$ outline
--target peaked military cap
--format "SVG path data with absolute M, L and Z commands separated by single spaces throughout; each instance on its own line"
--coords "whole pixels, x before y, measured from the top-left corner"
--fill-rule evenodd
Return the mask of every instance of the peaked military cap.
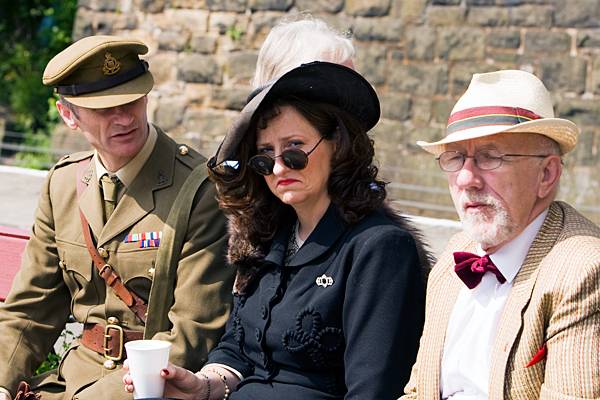
M 136 100 L 147 94 L 152 88 L 154 82 L 146 61 L 140 59 L 138 55 L 142 55 L 148 53 L 148 47 L 142 42 L 138 40 L 112 36 L 105 36 L 97 35 L 83 38 L 72 44 L 51 59 L 45 69 L 42 80 L 45 85 L 54 87 L 56 92 L 64 97 L 68 101 L 78 106 L 95 109 L 119 106 Z

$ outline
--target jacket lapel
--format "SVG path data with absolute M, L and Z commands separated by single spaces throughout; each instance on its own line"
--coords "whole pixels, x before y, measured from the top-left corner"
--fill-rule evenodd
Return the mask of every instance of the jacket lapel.
M 432 280 L 427 294 L 432 299 L 432 303 L 427 305 L 426 324 L 431 325 L 424 329 L 433 333 L 426 339 L 427 343 L 420 342 L 427 350 L 423 352 L 424 360 L 420 361 L 419 365 L 426 366 L 432 369 L 419 373 L 418 387 L 423 399 L 440 400 L 441 367 L 445 342 L 445 337 L 450 317 L 460 291 L 465 285 L 454 273 L 452 251 L 446 256 L 441 256 L 439 260 L 447 260 L 447 264 L 443 266 L 439 278 Z M 453 251 L 475 251 L 475 244 L 467 239 L 460 243 L 454 243 Z
M 498 325 L 498 333 L 494 341 L 491 364 L 489 394 L 490 398 L 504 398 L 504 387 L 506 370 L 510 353 L 522 328 L 524 311 L 529 303 L 537 277 L 539 264 L 554 245 L 562 228 L 563 213 L 561 209 L 556 203 L 552 203 L 545 221 L 533 242 L 524 262 L 513 282 L 513 286 L 511 290 Z
M 306 264 L 317 258 L 331 248 L 334 244 L 347 230 L 347 225 L 342 218 L 336 206 L 331 203 L 323 216 L 313 231 L 306 240 L 302 247 L 298 251 L 290 261 L 290 266 L 294 267 Z
M 154 209 L 154 192 L 171 185 L 173 180 L 175 156 L 174 149 L 166 139 L 165 135 L 159 132 L 156 144 L 150 156 L 138 174 L 117 205 L 113 213 L 102 229 L 98 242 L 99 246 L 104 244 L 140 220 Z
M 85 173 L 83 175 L 81 179 L 84 184 L 87 185 L 79 197 L 79 206 L 84 215 L 87 219 L 93 233 L 96 238 L 100 237 L 103 226 L 103 208 L 100 191 L 100 188 L 93 163 L 90 162 Z

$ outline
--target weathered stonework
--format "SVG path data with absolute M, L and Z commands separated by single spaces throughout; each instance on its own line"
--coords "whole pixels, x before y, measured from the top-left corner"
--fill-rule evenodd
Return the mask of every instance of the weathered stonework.
M 464 92 L 473 74 L 503 69 L 525 69 L 540 77 L 553 95 L 557 115 L 573 120 L 581 126 L 580 145 L 565 158 L 565 170 L 559 197 L 573 203 L 595 221 L 600 222 L 600 90 L 600 4 L 595 0 L 80 0 L 73 33 L 75 39 L 92 34 L 132 35 L 146 42 L 151 50 L 146 57 L 155 78 L 155 88 L 149 96 L 149 117 L 179 140 L 188 142 L 208 156 L 214 151 L 245 103 L 259 48 L 268 32 L 282 17 L 308 10 L 340 31 L 351 31 L 357 51 L 354 65 L 374 86 L 381 99 L 382 119 L 372 132 L 376 148 L 376 158 L 383 176 L 390 181 L 389 194 L 408 212 L 442 217 L 455 218 L 445 179 L 432 156 L 424 152 L 414 143 L 418 140 L 434 141 L 442 138 L 449 114 L 458 97 Z M 54 137 L 57 148 L 81 148 L 81 135 L 70 135 L 64 129 Z

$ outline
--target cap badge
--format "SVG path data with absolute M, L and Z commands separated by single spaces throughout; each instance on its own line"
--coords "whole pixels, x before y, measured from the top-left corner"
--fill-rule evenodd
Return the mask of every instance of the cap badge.
M 106 75 L 113 75 L 117 73 L 120 69 L 121 65 L 118 60 L 111 55 L 112 54 L 107 52 L 105 55 L 105 59 L 104 64 L 102 70 L 105 76 Z

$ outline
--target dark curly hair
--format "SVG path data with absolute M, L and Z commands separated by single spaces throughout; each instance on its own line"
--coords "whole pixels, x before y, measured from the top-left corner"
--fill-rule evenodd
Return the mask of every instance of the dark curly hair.
M 250 157 L 256 154 L 256 139 L 258 131 L 266 128 L 270 120 L 279 115 L 283 106 L 293 106 L 326 140 L 334 142 L 335 149 L 331 162 L 331 171 L 328 181 L 328 192 L 332 203 L 336 205 L 343 219 L 349 224 L 354 224 L 373 211 L 381 207 L 386 197 L 385 182 L 377 178 L 378 168 L 373 164 L 374 150 L 373 141 L 356 118 L 338 107 L 329 104 L 311 102 L 295 97 L 285 97 L 264 105 L 257 111 L 243 140 L 236 152 L 237 169 L 230 174 L 220 174 L 211 170 L 210 175 L 216 184 L 219 204 L 230 220 L 230 236 L 228 256 L 230 263 L 237 264 L 249 258 L 260 259 L 268 250 L 270 242 L 280 226 L 293 223 L 296 218 L 293 208 L 281 202 L 269 189 L 264 178 L 248 168 L 247 163 Z

